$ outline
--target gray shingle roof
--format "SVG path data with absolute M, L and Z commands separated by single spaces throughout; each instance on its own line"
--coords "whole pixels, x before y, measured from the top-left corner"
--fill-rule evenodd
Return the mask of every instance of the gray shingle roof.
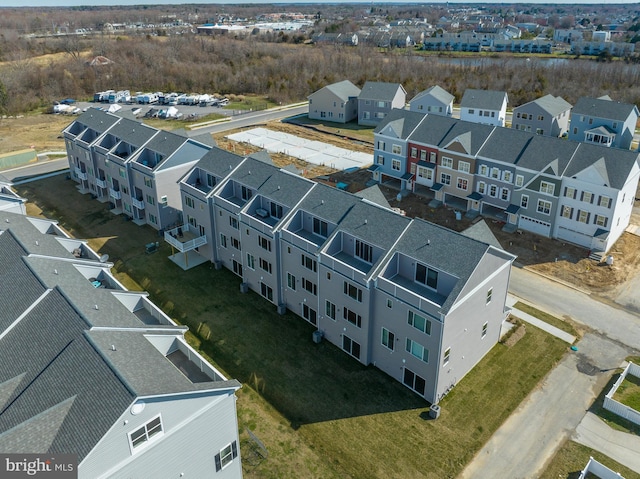
M 115 124 L 119 122 L 122 118 L 113 114 L 93 108 L 89 108 L 87 111 L 82 113 L 73 123 L 78 123 L 99 133 L 102 133 L 110 128 Z M 71 124 L 70 126 L 66 128 L 71 128 Z
M 356 196 L 361 198 L 366 199 L 381 206 L 386 208 L 391 209 L 391 206 L 378 185 L 377 184 L 362 190 L 355 193 Z
M 573 108 L 572 113 L 572 117 L 576 115 L 583 115 L 619 121 L 624 121 L 635 112 L 635 116 L 639 114 L 636 105 L 623 103 L 602 99 L 597 99 L 586 97 L 581 97 Z
M 467 89 L 465 92 L 461 101 L 461 107 L 494 110 L 500 110 L 507 95 L 504 91 L 481 90 Z
M 452 102 L 455 97 L 451 94 L 439 86 L 435 85 L 423 91 L 414 96 L 410 102 L 413 102 L 422 98 L 426 96 L 430 96 L 434 98 L 440 102 L 444 104 L 448 104 Z
M 318 183 L 299 205 L 301 209 L 321 219 L 334 224 L 338 224 L 353 206 L 361 200 L 350 193 Z
M 107 133 L 110 134 L 122 141 L 137 148 L 141 147 L 155 135 L 161 133 L 160 131 L 136 121 L 127 119 L 121 119 L 121 121 L 113 126 Z
M 512 129 L 495 127 L 492 133 L 478 153 L 478 155 L 486 158 L 493 159 L 506 163 L 516 163 L 535 134 Z
M 404 139 L 408 137 L 410 134 L 427 116 L 423 113 L 393 108 L 387 115 L 381 123 L 375 128 L 374 133 L 379 133 L 388 127 L 392 128 L 396 135 L 396 137 Z
M 214 175 L 223 178 L 227 176 L 229 172 L 238 166 L 243 161 L 243 157 L 240 156 L 218 147 L 213 147 L 200 159 L 195 166 Z
M 570 177 L 574 177 L 589 167 L 594 167 L 600 174 L 606 186 L 618 189 L 620 189 L 625 185 L 635 164 L 639 161 L 640 157 L 637 151 L 631 151 L 616 149 L 584 143 L 578 143 L 575 154 L 564 171 L 564 176 Z
M 453 142 L 457 140 L 462 144 L 467 154 L 476 155 L 481 147 L 483 146 L 496 127 L 458 120 L 448 132 L 438 145 L 441 149 L 448 146 Z
M 562 113 L 571 109 L 572 105 L 559 96 L 555 98 L 552 94 L 548 94 L 544 96 L 515 108 L 514 107 L 514 111 L 525 108 L 527 106 L 533 104 L 538 105 L 542 109 L 554 117 Z
M 458 122 L 456 119 L 437 115 L 427 115 L 424 121 L 420 123 L 409 137 L 409 141 L 421 143 L 427 145 L 431 145 L 436 146 L 440 144 L 447 134 Z
M 369 100 L 392 101 L 399 89 L 404 92 L 402 85 L 398 83 L 377 82 L 367 81 L 363 87 L 358 97 L 359 100 Z
M 404 233 L 396 245 L 394 250 L 432 267 L 455 276 L 458 280 L 442 306 L 442 310 L 445 314 L 454 303 L 464 286 L 489 247 L 488 245 L 445 228 L 420 219 L 414 219 Z
M 0 411 L 0 450 L 6 451 L 42 453 L 78 453 L 80 461 L 95 445 L 132 401 L 134 397 L 97 352 L 89 344 L 83 334 L 87 326 L 73 309 L 56 290 L 51 290 L 34 309 L 0 340 L 0 384 L 23 375 L 19 385 Z M 50 444 L 46 451 L 38 450 L 43 441 Z M 52 428 L 50 423 L 57 415 L 56 427 Z M 47 421 L 38 421 L 40 415 L 45 415 Z M 28 344 L 35 348 L 37 353 L 24 346 Z M 64 411 L 59 415 L 61 405 Z
M 148 149 L 161 155 L 166 158 L 173 153 L 188 140 L 184 136 L 173 134 L 175 133 L 160 130 L 145 146 L 144 149 Z
M 328 90 L 339 98 L 346 102 L 352 97 L 358 97 L 362 91 L 358 87 L 348 80 L 344 80 L 326 86 L 323 88 Z
M 578 143 L 557 138 L 538 135 L 534 135 L 517 162 L 517 166 L 537 172 L 543 172 L 550 165 L 555 175 L 562 175 L 563 172 L 574 154 L 577 147 Z M 514 132 L 517 130 L 509 130 Z

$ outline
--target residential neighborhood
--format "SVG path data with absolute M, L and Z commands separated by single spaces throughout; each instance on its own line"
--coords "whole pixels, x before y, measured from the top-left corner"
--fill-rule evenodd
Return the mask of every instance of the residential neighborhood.
M 0 477 L 30 476 L 34 465 L 59 477 L 93 478 L 454 478 L 640 478 L 640 70 L 640 9 L 637 5 L 521 4 L 155 4 L 142 0 L 143 5 L 66 7 L 0 6 L 0 222 Z

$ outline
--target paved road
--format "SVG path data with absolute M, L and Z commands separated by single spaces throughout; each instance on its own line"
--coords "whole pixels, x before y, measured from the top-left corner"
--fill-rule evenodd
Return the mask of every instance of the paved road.
M 50 160 L 43 160 L 33 163 L 15 168 L 0 171 L 2 175 L 11 181 L 19 184 L 23 180 L 30 178 L 38 178 L 51 173 L 68 169 L 68 162 L 67 157 Z
M 559 364 L 528 397 L 491 438 L 460 475 L 460 479 L 493 478 L 527 479 L 538 477 L 565 439 L 577 428 L 589 407 L 611 374 L 608 370 L 619 366 L 627 354 L 627 350 L 596 334 L 586 334 L 579 344 L 580 352 L 567 354 Z
M 578 344 L 578 351 L 568 353 L 558 365 L 529 396 L 491 438 L 462 473 L 460 478 L 491 478 L 496 477 L 523 478 L 535 478 L 543 471 L 545 466 L 565 439 L 571 436 L 583 419 L 587 410 L 613 373 L 612 369 L 619 367 L 625 357 L 634 352 L 640 345 L 640 318 L 634 314 L 602 303 L 586 294 L 556 283 L 520 268 L 513 268 L 510 285 L 510 292 L 557 316 L 569 316 L 576 321 L 592 328 L 592 332 L 587 333 Z
M 640 349 L 640 316 L 626 310 L 608 305 L 593 299 L 588 295 L 544 278 L 521 268 L 513 268 L 510 283 L 510 292 L 514 295 L 527 300 L 536 305 L 541 309 L 560 317 L 567 316 L 620 343 L 631 349 Z

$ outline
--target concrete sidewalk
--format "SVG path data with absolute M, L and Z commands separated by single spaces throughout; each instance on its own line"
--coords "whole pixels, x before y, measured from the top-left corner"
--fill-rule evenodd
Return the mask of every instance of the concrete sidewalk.
M 556 327 L 549 324 L 514 307 L 514 306 L 518 299 L 508 294 L 506 303 L 507 307 L 513 308 L 511 314 L 516 317 L 553 335 L 570 344 L 574 344 L 576 337 Z
M 627 433 L 615 430 L 610 427 L 597 416 L 592 413 L 588 412 L 584 417 L 571 438 L 577 442 L 600 452 L 623 465 L 639 473 L 640 473 L 640 437 Z

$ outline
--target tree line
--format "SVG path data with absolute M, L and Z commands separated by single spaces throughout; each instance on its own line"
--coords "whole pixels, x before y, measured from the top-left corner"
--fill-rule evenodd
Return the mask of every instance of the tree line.
M 1 106 L 6 114 L 23 112 L 50 105 L 53 100 L 69 97 L 91 98 L 94 92 L 109 89 L 139 91 L 173 91 L 226 94 L 252 94 L 265 96 L 276 102 L 285 103 L 303 100 L 313 92 L 328 84 L 346 79 L 361 87 L 368 81 L 397 82 L 404 86 L 409 98 L 434 84 L 442 86 L 460 100 L 467 88 L 508 91 L 511 106 L 516 106 L 548 93 L 559 96 L 573 104 L 581 96 L 599 97 L 606 94 L 616 101 L 640 104 L 640 69 L 630 62 L 618 61 L 604 63 L 583 59 L 529 59 L 497 56 L 480 59 L 451 58 L 437 55 L 425 56 L 414 50 L 381 51 L 375 47 L 360 46 L 356 47 L 286 43 L 276 35 L 268 42 L 256 35 L 244 37 L 190 35 L 129 37 L 101 35 L 96 37 L 71 37 L 49 38 L 36 42 L 17 39 L 0 39 L 0 51 L 11 51 L 0 66 L 0 81 L 7 95 L 0 95 Z M 106 56 L 112 63 L 101 66 L 90 66 L 86 61 L 97 55 Z M 33 55 L 62 52 L 50 59 L 35 59 Z

